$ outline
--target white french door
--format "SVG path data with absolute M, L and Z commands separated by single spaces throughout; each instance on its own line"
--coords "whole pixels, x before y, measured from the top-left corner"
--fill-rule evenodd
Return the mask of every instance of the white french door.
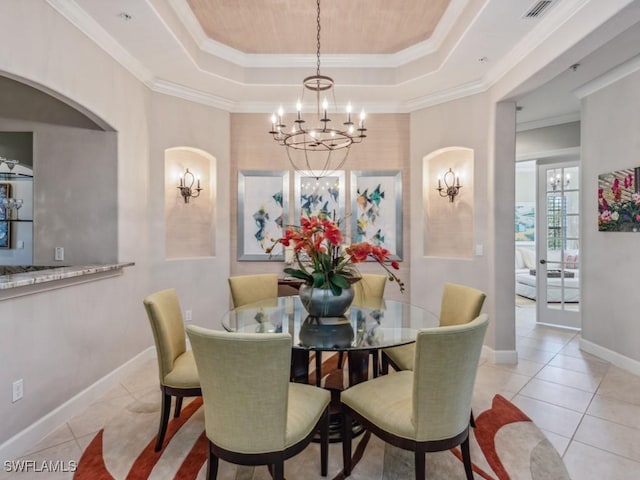
M 536 245 L 537 266 L 536 271 L 537 305 L 537 322 L 557 326 L 577 329 L 581 328 L 580 305 L 580 170 L 578 161 L 538 165 L 538 179 Z

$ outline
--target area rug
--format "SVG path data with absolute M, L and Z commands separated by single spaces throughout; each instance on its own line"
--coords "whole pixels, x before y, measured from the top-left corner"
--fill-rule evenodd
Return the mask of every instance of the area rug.
M 154 453 L 155 437 L 159 415 L 159 404 L 135 402 L 114 418 L 95 436 L 82 455 L 74 478 L 81 480 L 206 479 L 207 442 L 204 433 L 204 418 L 201 398 L 196 398 L 184 407 L 180 417 L 170 421 L 163 450 Z M 553 480 L 570 479 L 560 456 L 544 435 L 525 414 L 502 396 L 496 395 L 493 399 L 491 408 L 476 415 L 476 428 L 471 430 L 471 453 L 475 478 L 490 480 L 516 479 Z M 413 478 L 413 454 L 385 444 L 375 436 L 365 433 L 354 439 L 353 447 L 354 463 L 350 480 L 401 480 Z M 285 463 L 285 474 L 288 480 L 325 478 L 340 480 L 345 478 L 342 472 L 341 445 L 337 443 L 330 445 L 328 477 L 321 477 L 319 470 L 319 446 L 313 442 L 305 451 Z M 427 454 L 427 478 L 432 479 L 452 480 L 465 478 L 460 452 L 457 448 L 448 451 Z M 235 466 L 221 461 L 218 479 L 267 480 L 271 478 L 266 467 Z M 322 384 L 329 387 L 343 379 L 343 370 L 335 368 L 335 362 L 331 360 L 323 364 Z

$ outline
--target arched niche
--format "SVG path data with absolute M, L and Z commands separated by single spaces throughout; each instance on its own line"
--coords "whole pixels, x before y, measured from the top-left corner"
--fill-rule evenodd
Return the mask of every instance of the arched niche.
M 471 258 L 473 254 L 474 234 L 474 187 L 473 183 L 474 175 L 474 150 L 463 147 L 448 147 L 432 152 L 423 158 L 423 194 L 425 235 L 423 249 L 425 256 Z M 452 201 L 437 190 L 439 178 L 444 189 L 444 175 L 450 169 L 454 172 L 461 186 L 459 193 Z
M 215 256 L 215 230 L 214 232 L 216 160 L 211 154 L 199 149 L 184 146 L 165 149 L 165 255 L 167 259 L 206 257 Z M 200 179 L 200 185 L 202 189 L 198 197 L 185 201 L 178 187 L 181 178 L 185 173 L 187 169 Z

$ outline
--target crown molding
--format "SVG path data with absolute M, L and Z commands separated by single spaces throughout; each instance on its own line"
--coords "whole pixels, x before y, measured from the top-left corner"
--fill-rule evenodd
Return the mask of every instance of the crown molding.
M 580 157 L 581 150 L 579 146 L 576 147 L 569 147 L 561 149 L 551 150 L 526 154 L 517 155 L 515 160 L 518 162 L 544 159 L 548 158 L 565 157 Z
M 599 77 L 574 90 L 574 94 L 580 99 L 588 96 L 615 83 L 624 78 L 640 70 L 640 54 L 610 70 Z
M 73 0 L 46 0 L 48 4 L 112 57 L 133 75 L 144 84 L 148 85 L 153 81 L 154 75 L 146 67 L 130 54 L 107 32 Z
M 516 132 L 520 132 L 535 129 L 548 127 L 563 124 L 575 122 L 579 122 L 581 118 L 580 112 L 575 112 L 564 115 L 552 117 L 526 122 L 518 123 L 516 127 Z
M 457 87 L 421 97 L 404 102 L 402 105 L 405 112 L 411 112 L 462 98 L 484 92 L 490 87 L 483 81 L 481 80 Z
M 232 111 L 235 105 L 234 101 L 218 96 L 187 87 L 171 82 L 159 79 L 155 79 L 147 85 L 151 90 L 155 92 L 180 98 L 197 103 L 221 109 L 227 111 Z

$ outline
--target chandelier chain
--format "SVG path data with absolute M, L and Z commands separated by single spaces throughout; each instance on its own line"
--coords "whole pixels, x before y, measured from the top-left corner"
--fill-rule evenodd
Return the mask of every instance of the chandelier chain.
M 316 73 L 319 77 L 320 73 L 320 34 L 321 30 L 320 15 L 320 0 L 317 0 L 317 69 Z

